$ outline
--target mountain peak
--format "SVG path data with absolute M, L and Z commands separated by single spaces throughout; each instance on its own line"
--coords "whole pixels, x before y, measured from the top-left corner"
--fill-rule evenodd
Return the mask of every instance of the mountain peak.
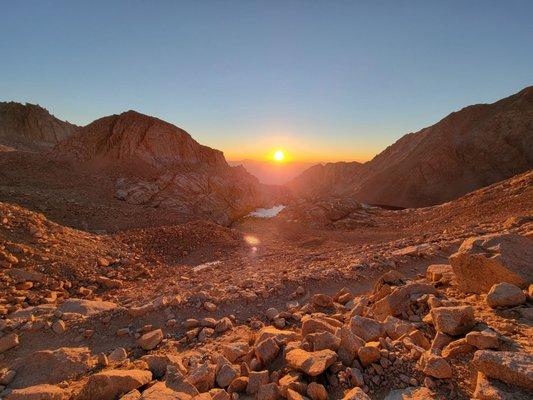
M 62 156 L 76 159 L 81 162 L 88 162 L 100 166 L 129 166 L 134 165 L 158 168 L 174 166 L 213 166 L 223 167 L 227 166 L 222 152 L 199 144 L 185 131 L 172 124 L 157 118 L 143 114 L 133 110 L 101 118 L 82 128 L 73 136 L 56 147 L 55 152 Z
M 17 102 L 12 101 L 8 102 L 0 102 L 0 143 L 6 145 L 16 148 L 27 150 L 45 149 L 51 147 L 74 132 L 78 127 L 65 121 L 60 120 L 51 114 L 44 108 L 36 104 L 27 103 L 23 104 Z

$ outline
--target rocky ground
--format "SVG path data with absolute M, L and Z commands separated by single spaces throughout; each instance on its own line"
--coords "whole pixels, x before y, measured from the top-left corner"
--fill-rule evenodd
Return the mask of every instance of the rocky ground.
M 439 206 L 414 210 L 384 210 L 340 203 L 294 205 L 275 219 L 243 219 L 229 228 L 196 220 L 180 225 L 152 220 L 152 211 L 141 208 L 130 210 L 94 196 L 95 204 L 83 197 L 79 187 L 57 191 L 27 179 L 1 188 L 0 219 L 0 397 L 10 399 L 177 399 L 200 398 L 319 399 L 472 398 L 483 399 L 530 398 L 533 387 L 531 289 L 533 175 L 532 171 Z M 85 230 L 79 222 L 92 216 L 99 225 Z M 78 192 L 80 202 L 62 202 L 62 198 Z M 116 229 L 105 232 L 96 229 L 115 224 Z

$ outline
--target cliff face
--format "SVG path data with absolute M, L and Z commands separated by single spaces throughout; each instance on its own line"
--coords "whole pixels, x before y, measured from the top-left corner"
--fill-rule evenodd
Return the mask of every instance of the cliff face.
M 2 145 L 24 150 L 33 150 L 46 149 L 51 147 L 70 135 L 78 128 L 77 126 L 58 119 L 52 115 L 45 109 L 37 105 L 29 104 L 22 104 L 14 102 L 0 102 L 0 144 Z
M 505 179 L 533 168 L 533 87 L 529 87 L 516 94 L 495 103 L 470 106 L 449 115 L 435 125 L 404 136 L 373 159 L 353 171 L 340 164 L 328 167 L 329 173 L 318 174 L 311 169 L 292 182 L 291 187 L 296 187 L 296 194 L 303 191 L 297 187 L 306 187 L 304 193 L 316 192 L 337 194 L 339 187 L 343 187 L 342 195 L 349 196 L 362 202 L 405 207 L 415 207 L 433 205 L 452 200 L 466 193 Z M 306 175 L 312 175 L 314 179 L 306 179 Z M 306 184 L 294 184 L 299 181 Z

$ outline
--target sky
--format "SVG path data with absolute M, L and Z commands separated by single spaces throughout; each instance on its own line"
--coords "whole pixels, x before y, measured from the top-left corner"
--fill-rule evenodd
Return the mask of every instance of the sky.
M 0 16 L 0 100 L 38 103 L 61 119 L 83 125 L 101 117 L 131 109 L 169 121 L 188 131 L 200 143 L 223 150 L 228 160 L 265 158 L 275 149 L 283 149 L 292 159 L 314 161 L 367 160 L 405 134 L 431 125 L 450 113 L 470 104 L 495 101 L 533 84 L 533 1 L 447 0 L 395 1 L 276 1 L 207 1 L 28 1 L 2 1 Z

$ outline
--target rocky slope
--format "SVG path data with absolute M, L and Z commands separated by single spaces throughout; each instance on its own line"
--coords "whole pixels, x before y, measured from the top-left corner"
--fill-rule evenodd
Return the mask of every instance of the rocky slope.
M 363 164 L 356 162 L 338 162 L 334 163 L 319 164 L 311 167 L 298 176 L 286 184 L 297 197 L 312 198 L 318 197 L 318 198 L 342 196 L 348 194 L 360 178 L 364 171 Z
M 119 173 L 116 183 L 116 197 L 131 204 L 150 206 L 213 220 L 226 225 L 256 208 L 269 203 L 267 189 L 241 167 L 231 167 L 226 163 L 222 152 L 199 144 L 186 132 L 167 122 L 132 111 L 102 118 L 82 128 L 69 138 L 58 144 L 54 150 L 54 155 L 58 158 L 67 160 L 76 165 L 105 172 Z
M 18 149 L 27 150 L 45 149 L 53 146 L 63 139 L 72 134 L 78 127 L 65 121 L 61 121 L 52 115 L 45 109 L 37 105 L 29 104 L 22 104 L 14 102 L 0 102 L 0 145 L 3 145 Z
M 533 168 L 533 87 L 528 87 L 516 94 L 492 104 L 473 105 L 451 114 L 433 126 L 406 135 L 360 168 L 354 176 L 349 170 L 345 174 L 325 173 L 323 169 L 335 170 L 335 164 L 307 172 L 315 178 L 306 178 L 308 182 L 318 181 L 318 190 L 325 192 L 322 188 L 329 187 L 335 192 L 340 186 L 343 192 L 362 202 L 407 207 L 418 207 L 446 202 L 471 191 Z M 316 190 L 314 186 L 309 185 L 305 195 Z

